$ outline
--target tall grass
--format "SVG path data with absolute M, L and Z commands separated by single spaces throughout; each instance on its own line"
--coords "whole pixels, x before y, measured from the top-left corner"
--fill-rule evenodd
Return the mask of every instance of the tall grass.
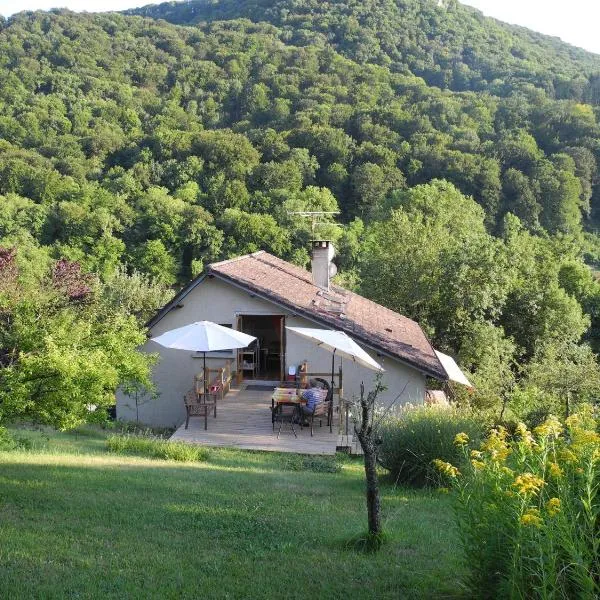
M 25 449 L 29 449 L 31 446 L 30 442 L 25 438 L 16 436 L 4 427 L 0 425 L 0 451 L 7 451 Z
M 474 598 L 591 599 L 600 597 L 600 498 L 598 492 L 600 481 L 600 440 L 591 413 L 587 411 L 570 417 L 564 425 L 553 416 L 531 432 L 521 423 L 512 439 L 504 428 L 496 428 L 478 449 L 469 450 L 467 435 L 457 435 L 456 444 L 470 460 L 462 471 L 444 460 L 436 461 L 438 469 L 452 482 L 457 494 L 458 521 L 470 572 L 469 585 Z
M 153 458 L 183 462 L 188 462 L 203 461 L 207 460 L 209 453 L 206 448 L 200 447 L 182 442 L 175 442 L 162 439 L 127 434 L 125 435 L 113 434 L 107 438 L 107 446 L 110 451 L 119 454 L 146 456 Z
M 446 461 L 456 463 L 462 459 L 462 453 L 453 443 L 456 434 L 462 431 L 467 432 L 471 439 L 481 439 L 485 426 L 474 414 L 461 409 L 431 406 L 406 409 L 396 416 L 387 418 L 381 426 L 381 444 L 379 452 L 379 462 L 389 471 L 396 481 L 412 485 L 423 486 L 438 486 L 442 477 L 431 461 L 439 457 Z

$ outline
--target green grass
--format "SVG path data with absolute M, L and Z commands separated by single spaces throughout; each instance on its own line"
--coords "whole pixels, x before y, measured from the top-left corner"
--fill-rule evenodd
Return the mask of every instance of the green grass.
M 17 434 L 30 440 L 32 449 L 0 453 L 0 598 L 24 598 L 292 598 L 460 598 L 461 559 L 449 499 L 440 493 L 398 489 L 383 483 L 382 488 L 386 541 L 379 553 L 358 552 L 351 543 L 365 531 L 364 480 L 361 461 L 345 457 L 316 459 L 291 455 L 211 449 L 206 462 L 186 463 L 110 454 L 106 446 L 107 432 L 89 428 L 73 433 L 57 433 L 44 430 L 19 430 Z
M 183 442 L 171 441 L 159 438 L 127 434 L 112 434 L 107 439 L 107 448 L 112 452 L 118 454 L 147 456 L 153 458 L 157 458 L 182 462 L 193 462 L 206 460 L 209 455 L 209 450 L 203 447 L 197 446 Z

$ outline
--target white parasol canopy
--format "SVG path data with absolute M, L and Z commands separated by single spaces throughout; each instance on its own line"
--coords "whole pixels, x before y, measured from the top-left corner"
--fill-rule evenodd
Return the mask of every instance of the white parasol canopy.
M 333 402 L 333 398 L 335 370 L 335 359 L 336 355 L 342 356 L 356 363 L 373 370 L 383 372 L 384 370 L 376 361 L 344 332 L 341 331 L 294 327 L 286 327 L 289 331 L 315 342 L 317 346 L 326 349 L 332 353 L 330 402 Z M 330 433 L 332 430 L 332 418 L 329 422 Z
M 201 321 L 168 331 L 151 340 L 167 348 L 204 352 L 233 349 L 246 347 L 256 339 L 255 337 L 217 324 L 209 321 Z
M 204 356 L 204 373 L 206 373 L 206 352 L 222 350 L 228 350 L 246 347 L 256 339 L 255 337 L 217 324 L 209 321 L 201 321 L 168 331 L 151 340 L 167 348 L 203 352 Z M 204 377 L 204 386 L 206 392 L 206 377 Z
M 452 357 L 437 350 L 434 350 L 436 354 L 448 376 L 449 380 L 459 383 L 470 388 L 473 387 L 472 385 Z
M 375 371 L 384 371 L 381 365 L 377 362 L 344 332 L 340 331 L 308 328 L 292 327 L 285 327 L 290 331 L 315 342 L 316 345 L 329 351 L 336 355 L 342 356 L 352 361 Z

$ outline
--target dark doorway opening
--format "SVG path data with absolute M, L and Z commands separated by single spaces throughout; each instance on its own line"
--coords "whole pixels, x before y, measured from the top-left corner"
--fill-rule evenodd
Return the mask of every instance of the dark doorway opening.
M 245 379 L 282 380 L 285 362 L 285 318 L 281 315 L 239 315 L 238 320 L 238 330 L 256 337 L 256 341 L 247 348 L 240 350 L 238 354 L 238 379 Z

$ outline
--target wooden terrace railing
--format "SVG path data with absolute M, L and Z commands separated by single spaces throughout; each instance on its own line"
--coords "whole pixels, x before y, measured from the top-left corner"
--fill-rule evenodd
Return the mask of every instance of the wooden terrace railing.
M 224 367 L 214 368 L 207 367 L 195 376 L 195 386 L 196 392 L 199 396 L 204 393 L 204 383 L 206 380 L 209 393 L 217 393 L 222 401 L 229 391 L 232 383 L 232 373 L 231 369 L 232 363 L 232 359 L 227 359 Z

